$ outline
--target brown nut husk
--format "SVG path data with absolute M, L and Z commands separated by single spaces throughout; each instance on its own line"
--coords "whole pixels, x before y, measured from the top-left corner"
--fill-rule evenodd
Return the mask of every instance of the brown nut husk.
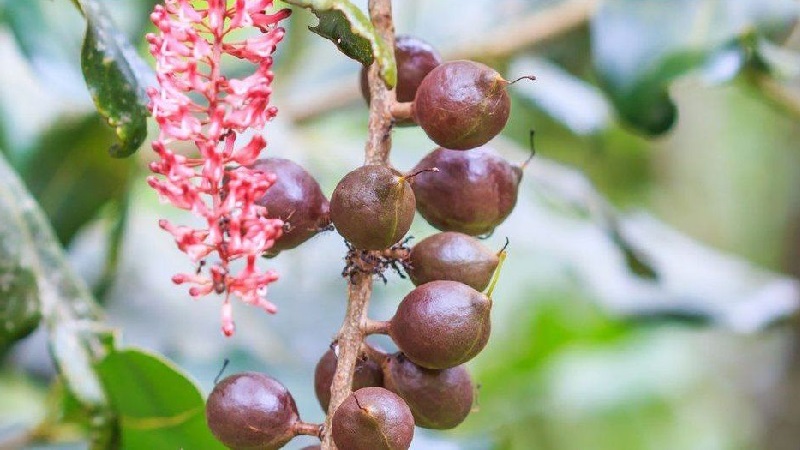
M 491 326 L 490 322 L 491 298 L 462 283 L 446 280 L 439 280 L 427 283 L 417 287 L 402 300 L 395 315 L 390 321 L 389 334 L 400 350 L 413 362 L 428 369 L 445 369 L 457 366 L 470 360 L 484 348 L 489 338 Z
M 333 350 L 329 349 L 322 357 L 316 365 L 314 376 L 314 383 L 315 393 L 323 411 L 327 411 L 331 396 L 331 386 L 337 365 L 338 359 Z M 378 387 L 383 386 L 383 376 L 379 364 L 363 356 L 357 360 L 354 375 L 352 387 L 353 391 L 366 387 Z
M 395 56 L 398 78 L 395 89 L 397 102 L 409 102 L 414 100 L 418 88 L 422 81 L 429 72 L 442 63 L 441 57 L 433 46 L 419 38 L 407 35 L 397 35 L 395 45 Z M 369 104 L 370 96 L 367 78 L 367 66 L 361 69 L 360 82 L 362 95 Z
M 332 436 L 337 448 L 344 450 L 405 450 L 409 448 L 414 432 L 414 420 L 410 409 L 400 397 L 384 388 L 378 387 L 367 387 L 351 393 L 337 409 L 332 419 Z
M 278 175 L 276 181 L 256 203 L 267 208 L 267 217 L 281 219 L 288 224 L 282 235 L 267 252 L 268 255 L 275 255 L 281 251 L 295 248 L 308 240 L 330 224 L 329 203 L 316 180 L 301 166 L 287 159 L 279 158 L 258 159 L 251 168 Z
M 451 429 L 463 422 L 472 409 L 474 398 L 474 387 L 470 376 L 464 365 L 442 370 L 434 370 L 421 367 L 411 361 L 401 352 L 390 356 L 383 364 L 384 376 L 386 388 L 397 394 L 406 401 L 413 415 L 417 426 L 432 429 Z
M 472 61 L 459 60 L 444 63 L 431 70 L 417 89 L 412 110 L 416 122 L 436 144 L 449 149 L 464 150 L 471 149 L 486 144 L 504 128 L 510 114 L 511 102 L 506 90 L 509 83 L 501 77 L 497 71 L 483 64 Z
M 519 185 L 522 178 L 522 168 L 511 164 L 489 147 L 485 146 L 467 152 L 438 148 L 430 153 L 417 164 L 414 171 L 435 167 L 440 170 L 436 173 L 423 172 L 416 176 L 412 185 L 416 198 L 417 210 L 433 226 L 442 231 L 456 231 L 474 236 L 489 233 L 509 216 L 517 202 Z
M 296 405 L 292 396 L 280 382 L 264 374 L 253 372 L 244 372 L 227 377 L 218 383 L 209 396 L 206 407 L 206 415 L 208 426 L 216 438 L 229 448 L 236 450 L 270 450 L 280 448 L 295 436 L 293 428 L 299 419 Z
M 498 255 L 487 248 L 473 237 L 459 232 L 441 232 L 428 237 L 416 244 L 411 250 L 409 257 L 410 268 L 408 272 L 413 283 L 418 286 L 434 280 L 449 280 L 461 282 L 478 291 L 485 290 L 499 262 Z
M 366 165 L 349 172 L 337 185 L 331 197 L 331 218 L 338 232 L 356 248 L 366 250 L 378 250 L 387 248 L 399 241 L 409 231 L 415 212 L 415 197 L 412 189 L 405 177 L 383 165 Z

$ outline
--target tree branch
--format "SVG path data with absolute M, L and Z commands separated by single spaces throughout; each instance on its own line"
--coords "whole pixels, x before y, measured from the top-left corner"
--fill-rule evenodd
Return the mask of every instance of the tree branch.
M 331 399 L 324 427 L 322 431 L 322 450 L 336 450 L 330 431 L 332 418 L 336 410 L 351 392 L 354 371 L 364 340 L 364 326 L 368 322 L 367 311 L 373 283 L 371 274 L 357 273 L 351 281 L 348 293 L 348 303 L 345 318 L 337 337 L 338 351 L 338 361 L 331 388 Z M 393 121 L 392 108 L 396 101 L 395 93 L 387 88 L 380 76 L 378 64 L 374 63 L 369 69 L 368 76 L 371 98 L 368 134 L 365 150 L 365 164 L 387 164 L 391 145 L 391 132 Z M 369 0 L 369 12 L 371 20 L 376 30 L 386 42 L 390 49 L 394 49 L 394 27 L 392 21 L 391 0 Z

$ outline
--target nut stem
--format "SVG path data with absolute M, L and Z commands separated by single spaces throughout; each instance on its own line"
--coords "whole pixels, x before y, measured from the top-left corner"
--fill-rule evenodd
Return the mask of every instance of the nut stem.
M 367 318 L 362 327 L 363 335 L 382 334 L 388 334 L 390 326 L 390 321 L 380 321 L 374 320 Z
M 392 117 L 396 122 L 408 120 L 414 120 L 412 112 L 412 108 L 413 102 L 395 102 L 390 106 Z
M 305 423 L 307 422 L 297 421 L 292 428 L 296 436 L 297 435 L 306 435 L 311 436 L 320 437 L 322 433 L 323 425 L 321 424 Z

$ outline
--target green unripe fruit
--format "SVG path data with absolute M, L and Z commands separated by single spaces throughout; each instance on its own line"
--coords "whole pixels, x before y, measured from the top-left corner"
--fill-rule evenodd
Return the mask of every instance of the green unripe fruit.
M 460 150 L 470 149 L 486 144 L 504 128 L 510 113 L 511 102 L 506 90 L 509 82 L 502 78 L 498 72 L 483 64 L 471 61 L 460 60 L 447 62 L 431 70 L 422 82 L 417 90 L 413 106 L 413 115 L 416 122 L 436 144 L 446 148 Z
M 271 450 L 281 448 L 295 436 L 294 426 L 299 420 L 296 405 L 292 396 L 281 383 L 263 374 L 252 372 L 246 372 L 229 376 L 218 383 L 209 396 L 206 407 L 206 415 L 208 426 L 216 438 L 225 445 L 234 450 Z
M 415 196 L 405 176 L 382 165 L 367 165 L 358 168 L 347 174 L 339 183 L 332 194 L 330 210 L 331 218 L 338 232 L 358 249 L 369 250 L 379 250 L 387 248 L 399 241 L 409 231 L 415 212 Z
M 351 393 L 337 409 L 332 419 L 332 436 L 337 448 L 344 450 L 407 450 L 413 438 L 414 430 L 414 421 L 411 411 L 404 401 L 397 395 L 381 387 L 367 387 Z
M 396 353 L 385 360 L 383 366 L 386 388 L 399 395 L 409 406 L 417 426 L 432 429 L 451 429 L 462 423 L 472 409 L 474 397 L 474 386 L 467 370 L 463 365 L 441 370 L 432 370 L 421 367 L 411 361 L 402 353 Z
M 445 369 L 457 366 L 470 360 L 482 350 L 488 341 L 491 327 L 490 322 L 491 298 L 462 283 L 446 280 L 430 282 L 417 287 L 403 299 L 389 325 L 389 334 L 400 350 L 413 362 L 428 369 Z
M 413 283 L 418 286 L 436 280 L 449 280 L 461 282 L 478 291 L 483 291 L 487 287 L 492 276 L 499 263 L 498 255 L 487 248 L 475 238 L 459 232 L 441 232 L 433 235 L 417 243 L 412 249 L 409 257 L 410 267 L 409 274 Z

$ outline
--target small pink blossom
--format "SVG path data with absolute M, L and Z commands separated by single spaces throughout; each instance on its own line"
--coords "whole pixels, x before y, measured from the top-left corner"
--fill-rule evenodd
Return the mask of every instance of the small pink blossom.
M 159 87 L 147 91 L 151 101 L 149 108 L 160 129 L 159 138 L 151 146 L 160 159 L 150 164 L 151 171 L 159 175 L 149 177 L 147 181 L 163 201 L 192 212 L 203 220 L 205 228 L 197 229 L 160 220 L 159 225 L 174 237 L 178 248 L 199 265 L 195 274 L 175 274 L 172 279 L 176 285 L 188 284 L 190 297 L 199 297 L 214 293 L 224 295 L 222 310 L 222 330 L 225 335 L 232 335 L 235 328 L 230 294 L 269 313 L 276 313 L 277 307 L 265 298 L 267 285 L 278 279 L 276 272 L 258 270 L 256 262 L 282 233 L 283 221 L 266 218 L 266 208 L 255 204 L 276 181 L 275 175 L 249 168 L 267 144 L 264 137 L 256 133 L 247 144 L 236 143 L 241 134 L 247 130 L 260 129 L 277 114 L 277 109 L 269 105 L 272 79 L 272 54 L 286 32 L 276 24 L 290 14 L 289 9 L 266 13 L 273 4 L 273 0 L 238 0 L 229 8 L 227 0 L 166 0 L 163 5 L 156 5 L 150 17 L 160 33 L 147 35 L 150 51 L 156 59 Z M 256 66 L 251 75 L 238 79 L 230 79 L 221 74 L 220 59 L 225 54 L 251 62 Z M 198 155 L 195 159 L 176 153 L 168 146 L 180 141 L 195 145 Z M 239 42 L 228 39 L 231 30 L 250 27 L 260 32 Z M 230 264 L 235 260 L 243 260 L 244 268 L 236 274 Z M 206 259 L 212 256 L 218 260 L 206 268 Z

